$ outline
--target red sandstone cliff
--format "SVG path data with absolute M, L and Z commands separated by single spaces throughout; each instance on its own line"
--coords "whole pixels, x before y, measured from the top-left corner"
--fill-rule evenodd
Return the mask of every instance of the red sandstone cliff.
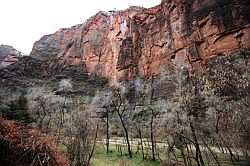
M 222 54 L 229 54 L 237 50 L 250 47 L 250 2 L 246 0 L 165 0 L 158 6 L 148 9 L 136 7 L 131 7 L 125 11 L 105 12 L 100 12 L 93 16 L 84 23 L 75 26 L 71 28 L 61 29 L 53 34 L 45 36 L 35 43 L 31 55 L 34 56 L 43 56 L 57 55 L 62 65 L 66 66 L 85 61 L 88 72 L 95 73 L 113 80 L 117 80 L 127 78 L 131 78 L 137 75 L 145 76 L 154 73 L 159 73 L 167 60 L 172 59 L 182 59 L 196 66 L 200 66 L 202 61 L 210 57 Z
M 23 54 L 15 49 L 11 46 L 5 45 L 0 45 L 0 68 L 3 67 L 5 67 L 17 61 L 18 61 L 19 58 L 23 56 Z

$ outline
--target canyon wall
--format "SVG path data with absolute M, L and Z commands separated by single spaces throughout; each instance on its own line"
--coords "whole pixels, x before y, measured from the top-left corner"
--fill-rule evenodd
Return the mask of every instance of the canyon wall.
M 19 58 L 23 56 L 24 54 L 18 51 L 14 48 L 12 46 L 4 45 L 0 45 L 0 68 L 6 67 L 7 66 L 19 60 Z
M 65 67 L 71 65 L 75 65 L 81 62 L 86 64 L 87 72 L 106 77 L 111 81 L 116 81 L 133 78 L 136 76 L 148 76 L 154 74 L 160 73 L 166 62 L 171 59 L 181 59 L 197 67 L 201 67 L 203 62 L 208 58 L 221 55 L 227 55 L 239 50 L 245 49 L 250 47 L 250 2 L 246 0 L 166 0 L 159 5 L 148 9 L 137 7 L 131 7 L 124 11 L 118 11 L 100 12 L 88 19 L 85 23 L 77 25 L 71 28 L 67 28 L 61 29 L 53 34 L 44 36 L 34 44 L 31 56 L 57 56 L 60 60 L 61 65 Z

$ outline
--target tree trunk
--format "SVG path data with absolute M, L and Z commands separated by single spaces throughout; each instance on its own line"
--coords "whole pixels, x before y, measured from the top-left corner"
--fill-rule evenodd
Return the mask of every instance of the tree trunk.
M 120 110 L 116 110 L 116 111 L 118 114 L 120 120 L 122 124 L 123 129 L 124 129 L 126 141 L 127 142 L 127 146 L 129 157 L 132 158 L 132 154 L 130 146 L 129 138 L 127 129 L 123 120 L 122 116 L 119 111 Z
M 233 166 L 234 164 L 235 166 L 234 160 L 236 160 L 236 158 L 233 153 L 229 146 L 228 146 L 220 134 L 218 134 L 221 140 L 223 141 L 224 145 L 229 152 L 231 161 Z
M 201 135 L 200 137 L 202 140 L 204 144 L 208 149 L 209 151 L 212 155 L 216 162 L 218 166 L 220 166 L 219 160 L 218 159 L 218 155 L 217 157 L 216 153 L 213 152 L 209 146 L 202 137 Z
M 87 161 L 87 165 L 91 164 L 90 163 L 90 161 L 93 155 L 95 149 L 97 137 L 98 137 L 98 122 L 97 124 L 95 134 L 94 140 L 91 151 L 89 154 L 89 156 Z
M 141 144 L 142 158 L 145 159 L 144 151 L 143 147 L 143 143 L 141 131 L 140 127 L 138 127 L 138 130 Z
M 109 152 L 109 114 L 107 110 L 106 123 L 106 148 L 108 154 Z
M 155 151 L 154 140 L 153 125 L 153 121 L 154 119 L 153 110 L 152 113 L 150 125 L 151 140 L 152 154 L 152 160 L 155 161 L 156 161 L 155 156 Z
M 199 145 L 195 132 L 192 122 L 190 120 L 190 126 L 192 133 L 193 138 L 195 143 L 196 154 L 196 158 L 197 164 L 198 166 L 202 165 L 200 166 L 205 166 L 202 156 Z

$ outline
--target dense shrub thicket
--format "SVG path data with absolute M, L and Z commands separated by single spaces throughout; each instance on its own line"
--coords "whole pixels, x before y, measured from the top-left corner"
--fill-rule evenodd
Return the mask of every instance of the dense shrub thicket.
M 53 166 L 57 165 L 64 166 L 68 166 L 69 162 L 67 158 L 63 156 L 58 152 L 53 144 L 51 139 L 49 139 L 38 131 L 30 128 L 20 126 L 16 122 L 0 118 L 0 162 L 2 166 L 11 166 L 15 165 L 22 166 L 30 165 L 37 166 Z

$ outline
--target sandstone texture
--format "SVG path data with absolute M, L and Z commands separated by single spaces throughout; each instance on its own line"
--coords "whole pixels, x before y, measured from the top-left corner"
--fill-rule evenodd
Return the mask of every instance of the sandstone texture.
M 19 58 L 23 56 L 23 54 L 11 46 L 5 45 L 0 45 L 0 68 L 6 67 L 7 66 L 17 61 L 18 61 Z
M 231 54 L 236 51 L 242 50 L 250 47 L 250 0 L 166 0 L 159 5 L 148 9 L 137 7 L 131 7 L 124 11 L 120 11 L 100 12 L 93 16 L 84 23 L 70 28 L 61 29 L 53 34 L 44 36 L 34 44 L 31 56 L 39 57 L 56 55 L 60 62 L 60 65 L 64 67 L 81 63 L 85 64 L 88 72 L 94 74 L 106 77 L 111 81 L 116 81 L 128 79 L 132 79 L 137 76 L 147 76 L 160 73 L 167 60 L 174 59 L 181 59 L 197 67 L 201 67 L 204 60 L 215 56 Z

